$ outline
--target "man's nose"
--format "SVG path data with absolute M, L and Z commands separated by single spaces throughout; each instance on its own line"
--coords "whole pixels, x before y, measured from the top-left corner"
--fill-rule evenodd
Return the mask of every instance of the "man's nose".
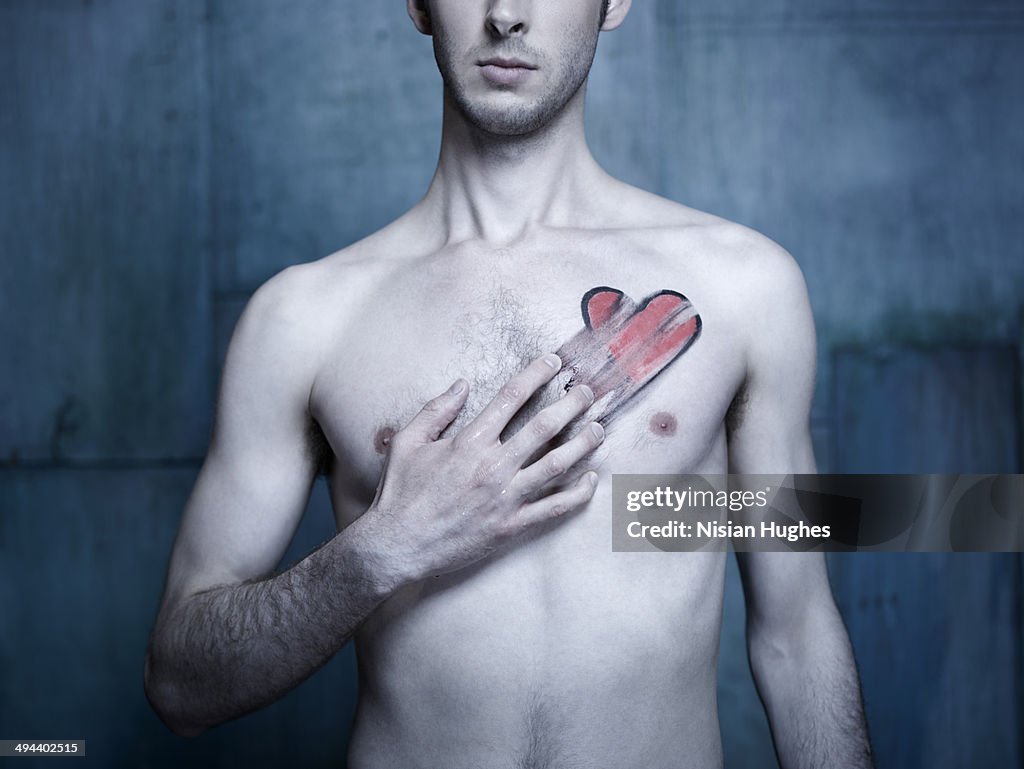
M 492 36 L 500 38 L 523 35 L 527 31 L 528 1 L 524 0 L 492 0 L 489 5 L 485 21 L 487 30 Z

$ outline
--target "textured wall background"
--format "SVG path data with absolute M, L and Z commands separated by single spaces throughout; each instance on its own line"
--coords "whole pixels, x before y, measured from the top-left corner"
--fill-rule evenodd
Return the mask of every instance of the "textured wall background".
M 141 689 L 142 656 L 179 514 L 204 451 L 221 357 L 234 321 L 252 289 L 286 264 L 317 258 L 378 228 L 419 199 L 432 172 L 439 133 L 439 84 L 427 39 L 413 32 L 401 3 L 342 3 L 325 0 L 0 0 L 0 512 L 0 738 L 86 738 L 96 766 L 276 765 L 338 765 L 355 697 L 350 649 L 278 705 L 187 743 L 167 733 L 146 706 Z M 755 227 L 787 246 L 805 270 L 818 325 L 820 360 L 813 424 L 820 468 L 837 472 L 1021 471 L 1021 379 L 1024 243 L 1024 5 L 1018 0 L 733 0 L 637 0 L 624 28 L 603 37 L 590 83 L 588 129 L 595 154 L 610 171 L 640 186 Z M 837 595 L 858 654 L 880 767 L 1024 767 L 1024 577 L 1020 555 L 844 556 L 830 560 Z M 729 769 L 773 766 L 769 736 L 743 657 L 741 598 L 731 569 L 722 642 L 720 706 Z M 288 559 L 331 534 L 326 494 L 319 488 Z

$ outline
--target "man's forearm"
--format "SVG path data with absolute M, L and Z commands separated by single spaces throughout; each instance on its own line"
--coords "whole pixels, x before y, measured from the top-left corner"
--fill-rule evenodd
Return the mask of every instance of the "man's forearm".
M 750 647 L 751 664 L 758 690 L 766 707 L 780 764 L 785 769 L 816 769 L 839 766 L 855 769 L 869 769 L 873 766 L 857 672 L 848 636 L 837 611 L 833 608 L 796 630 L 773 634 L 755 629 L 751 632 Z
M 212 588 L 188 597 L 162 614 L 154 629 L 146 659 L 146 693 L 156 710 L 170 727 L 181 734 L 194 734 L 272 702 L 307 678 L 335 654 L 376 607 L 401 584 L 401 579 L 365 546 L 366 538 L 357 522 L 287 571 L 264 580 Z

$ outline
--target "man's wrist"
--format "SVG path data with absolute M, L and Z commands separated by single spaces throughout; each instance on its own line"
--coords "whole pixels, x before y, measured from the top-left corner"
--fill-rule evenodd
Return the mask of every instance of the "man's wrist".
M 338 539 L 344 539 L 347 555 L 350 560 L 354 580 L 364 585 L 375 600 L 381 603 L 403 587 L 419 580 L 422 576 L 415 571 L 411 559 L 402 557 L 400 548 L 395 547 L 392 538 L 378 526 L 378 516 L 372 508 L 347 527 Z

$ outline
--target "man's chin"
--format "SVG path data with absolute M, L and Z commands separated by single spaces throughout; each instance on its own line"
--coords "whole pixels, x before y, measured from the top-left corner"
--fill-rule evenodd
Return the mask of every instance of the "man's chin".
M 468 123 L 482 132 L 499 137 L 519 137 L 531 134 L 542 128 L 550 122 L 552 115 L 538 109 L 533 105 L 524 104 L 521 99 L 512 98 L 491 100 L 487 104 L 476 103 L 460 106 L 460 110 Z

